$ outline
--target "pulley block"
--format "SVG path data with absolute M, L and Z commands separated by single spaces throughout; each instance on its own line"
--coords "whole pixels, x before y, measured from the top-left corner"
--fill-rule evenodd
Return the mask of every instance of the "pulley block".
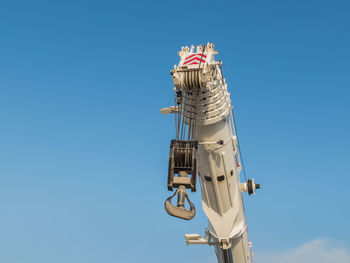
M 169 191 L 173 191 L 173 188 L 179 188 L 180 185 L 184 185 L 186 189 L 191 189 L 191 193 L 196 191 L 196 182 L 198 170 L 196 152 L 198 148 L 198 141 L 172 140 L 170 146 L 167 187 Z M 184 173 L 186 173 L 186 176 L 180 176 Z

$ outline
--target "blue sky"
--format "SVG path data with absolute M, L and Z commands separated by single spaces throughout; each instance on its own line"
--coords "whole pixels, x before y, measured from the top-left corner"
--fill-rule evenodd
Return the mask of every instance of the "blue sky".
M 199 211 L 194 221 L 185 222 L 169 217 L 163 209 L 164 200 L 170 195 L 166 188 L 167 164 L 169 144 L 174 135 L 173 118 L 159 114 L 159 109 L 172 104 L 172 81 L 168 71 L 179 61 L 177 54 L 181 46 L 213 42 L 219 52 L 218 58 L 224 61 L 224 73 L 235 109 L 241 146 L 248 177 L 254 177 L 263 187 L 254 197 L 245 197 L 249 230 L 256 254 L 256 263 L 262 262 L 297 248 L 315 248 L 329 254 L 329 244 L 348 254 L 350 246 L 349 202 L 350 112 L 349 108 L 350 90 L 350 2 L 337 0 L 263 1 L 247 1 L 24 1 L 7 1 L 0 4 L 0 263 L 147 262 L 213 262 L 213 249 L 203 246 L 186 248 L 183 233 L 203 233 L 207 221 L 201 209 L 200 192 L 190 195 Z

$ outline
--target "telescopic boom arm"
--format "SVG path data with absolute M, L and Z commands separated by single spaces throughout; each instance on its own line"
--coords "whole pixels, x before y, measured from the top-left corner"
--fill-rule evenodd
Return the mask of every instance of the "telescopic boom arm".
M 205 244 L 214 246 L 219 263 L 251 263 L 253 256 L 251 250 L 252 245 L 248 238 L 247 225 L 243 206 L 242 191 L 252 195 L 261 186 L 255 183 L 254 179 L 240 183 L 240 174 L 243 169 L 230 98 L 225 80 L 222 74 L 222 63 L 214 59 L 216 52 L 212 43 L 194 48 L 183 47 L 179 53 L 180 61 L 171 72 L 175 88 L 175 105 L 168 108 L 161 109 L 161 114 L 175 114 L 175 139 L 171 141 L 169 158 L 168 179 L 167 184 L 169 192 L 177 189 L 173 195 L 166 200 L 165 209 L 172 216 L 188 220 L 194 217 L 196 211 L 185 189 L 191 189 L 191 193 L 196 191 L 197 175 L 200 182 L 202 198 L 202 207 L 209 220 L 209 224 L 203 237 L 198 234 L 185 234 L 186 244 Z M 172 200 L 177 195 L 177 204 L 173 205 Z M 189 205 L 189 209 L 186 208 L 186 200 Z

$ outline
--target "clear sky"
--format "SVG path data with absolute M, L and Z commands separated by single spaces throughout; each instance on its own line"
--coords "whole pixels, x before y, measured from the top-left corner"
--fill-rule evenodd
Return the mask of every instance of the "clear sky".
M 159 109 L 172 104 L 173 86 L 169 71 L 179 60 L 176 54 L 183 45 L 214 43 L 224 64 L 223 70 L 234 106 L 241 146 L 248 178 L 254 177 L 263 187 L 254 197 L 245 198 L 250 237 L 254 244 L 257 263 L 278 262 L 279 255 L 289 258 L 289 253 L 311 253 L 310 246 L 320 255 L 327 255 L 335 262 L 350 262 L 349 188 L 350 130 L 350 2 L 346 0 L 179 1 L 13 1 L 0 2 L 0 263 L 53 263 L 186 262 L 215 262 L 213 249 L 205 246 L 185 247 L 184 233 L 203 233 L 208 221 L 201 210 L 200 192 L 191 195 L 199 212 L 194 220 L 186 222 L 168 216 L 163 208 L 164 201 L 170 194 L 166 187 L 168 149 L 174 133 L 172 116 L 159 115 Z M 332 255 L 340 251 L 346 256 L 336 261 Z

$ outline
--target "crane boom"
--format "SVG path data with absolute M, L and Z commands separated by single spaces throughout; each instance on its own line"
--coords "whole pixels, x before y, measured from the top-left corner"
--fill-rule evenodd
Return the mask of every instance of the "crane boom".
M 197 176 L 199 177 L 202 199 L 202 207 L 209 220 L 209 224 L 203 237 L 198 234 L 185 234 L 186 244 L 205 244 L 214 246 L 217 257 L 219 263 L 251 263 L 253 257 L 249 240 L 242 196 L 242 192 L 254 193 L 261 186 L 252 180 L 247 180 L 243 183 L 239 182 L 242 169 L 242 165 L 231 102 L 226 83 L 222 73 L 222 62 L 214 60 L 216 52 L 212 43 L 194 48 L 183 47 L 179 53 L 180 61 L 171 72 L 175 88 L 175 105 L 168 108 L 161 109 L 161 113 L 175 113 L 175 122 L 176 138 L 171 142 L 169 158 L 168 190 L 172 191 L 177 188 L 174 194 L 165 201 L 165 209 L 170 215 L 188 220 L 192 219 L 195 215 L 195 208 L 190 200 L 186 190 L 196 191 Z M 177 205 L 172 205 L 172 199 L 177 195 Z M 190 208 L 186 209 L 186 200 Z

